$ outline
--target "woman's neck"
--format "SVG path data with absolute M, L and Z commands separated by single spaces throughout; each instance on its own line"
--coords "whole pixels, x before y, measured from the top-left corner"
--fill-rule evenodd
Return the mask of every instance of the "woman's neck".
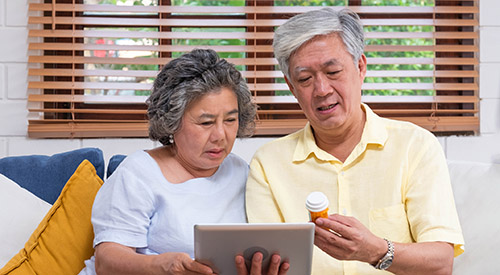
M 217 170 L 217 168 L 207 170 L 197 169 L 190 165 L 181 158 L 179 156 L 175 151 L 175 149 L 171 146 L 164 146 L 147 151 L 151 156 L 157 163 L 160 168 L 164 177 L 171 183 L 182 183 L 188 180 L 196 178 L 205 177 L 209 177 L 213 175 Z

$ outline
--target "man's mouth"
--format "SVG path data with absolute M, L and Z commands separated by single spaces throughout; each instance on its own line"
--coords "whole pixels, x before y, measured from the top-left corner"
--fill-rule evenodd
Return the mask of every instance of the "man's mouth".
M 320 111 L 326 111 L 331 109 L 335 107 L 338 103 L 334 103 L 336 104 L 332 104 L 327 106 L 316 108 Z

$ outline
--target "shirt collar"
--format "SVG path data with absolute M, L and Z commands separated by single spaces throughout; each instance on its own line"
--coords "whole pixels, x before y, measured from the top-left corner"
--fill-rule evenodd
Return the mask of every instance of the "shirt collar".
M 373 144 L 382 147 L 384 146 L 388 135 L 381 118 L 374 113 L 366 104 L 362 103 L 360 104 L 366 115 L 366 121 L 360 143 L 356 146 L 355 150 L 365 150 L 368 144 Z M 315 141 L 311 125 L 310 125 L 309 121 L 299 134 L 298 143 L 297 143 L 293 157 L 293 161 L 303 161 L 312 156 L 316 156 L 317 159 L 325 161 L 339 161 L 335 157 L 318 147 Z
M 378 145 L 383 147 L 386 142 L 388 137 L 388 133 L 385 125 L 382 118 L 377 115 L 365 104 L 361 102 L 361 106 L 364 110 L 366 115 L 366 122 L 363 131 L 362 137 L 360 143 L 367 144 L 373 144 Z

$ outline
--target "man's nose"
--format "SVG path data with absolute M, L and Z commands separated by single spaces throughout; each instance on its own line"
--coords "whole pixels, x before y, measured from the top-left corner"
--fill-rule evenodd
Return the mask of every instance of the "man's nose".
M 314 87 L 315 96 L 323 97 L 329 94 L 333 91 L 333 89 L 330 84 L 330 82 L 327 76 L 323 74 L 317 74 L 319 75 L 315 78 Z

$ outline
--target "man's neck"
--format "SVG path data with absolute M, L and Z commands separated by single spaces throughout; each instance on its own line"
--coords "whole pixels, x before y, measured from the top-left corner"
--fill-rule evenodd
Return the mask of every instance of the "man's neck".
M 323 132 L 313 130 L 314 135 L 317 146 L 325 151 L 329 153 L 338 159 L 342 162 L 346 160 L 356 146 L 360 141 L 362 136 L 364 127 L 366 120 L 366 114 L 362 111 L 357 119 L 353 120 L 352 124 L 330 131 L 321 131 Z

